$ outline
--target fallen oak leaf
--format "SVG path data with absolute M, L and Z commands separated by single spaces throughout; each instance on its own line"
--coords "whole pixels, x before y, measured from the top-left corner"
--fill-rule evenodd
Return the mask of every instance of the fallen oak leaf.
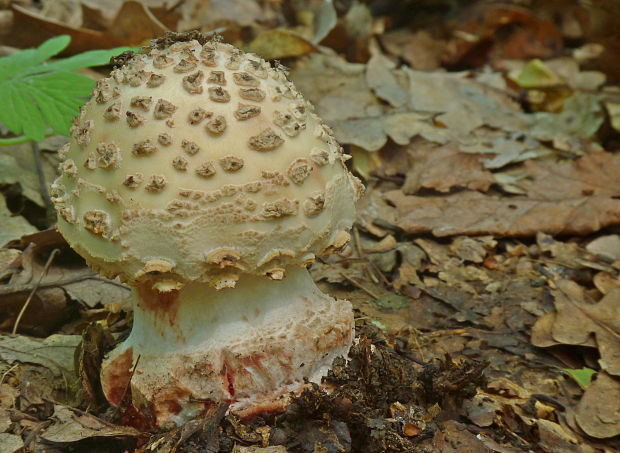
M 583 396 L 575 409 L 575 416 L 580 428 L 584 430 L 588 435 L 598 438 L 608 438 L 616 436 L 620 434 L 620 411 L 618 407 L 620 400 L 620 380 L 612 377 L 605 373 L 598 373 L 596 380 L 587 388 Z
M 533 330 L 532 343 L 536 346 L 550 346 L 554 344 L 591 345 L 591 337 L 594 336 L 601 357 L 599 361 L 602 368 L 610 374 L 620 375 L 620 288 L 613 289 L 597 303 L 590 303 L 585 300 L 585 295 L 582 287 L 570 280 L 561 280 L 556 283 L 557 289 L 553 290 L 556 312 L 552 319 L 550 314 L 538 320 Z M 550 328 L 551 339 L 544 340 L 541 330 Z
M 252 41 L 248 45 L 246 51 L 255 53 L 265 59 L 268 60 L 302 56 L 317 50 L 315 45 L 301 36 L 291 31 L 284 29 L 276 29 L 266 31 L 260 34 Z
M 117 13 L 109 29 L 104 31 L 92 30 L 80 27 L 73 27 L 46 17 L 14 3 L 10 5 L 14 15 L 12 30 L 7 34 L 9 44 L 22 48 L 36 46 L 45 40 L 52 37 L 65 34 L 71 36 L 71 42 L 64 52 L 71 55 L 94 49 L 104 49 L 127 45 L 135 45 L 164 33 L 168 28 L 159 21 L 145 5 L 136 1 L 125 1 Z M 31 30 L 38 30 L 32 34 Z
M 480 156 L 460 152 L 457 145 L 453 143 L 438 146 L 432 143 L 424 142 L 407 149 L 410 164 L 407 171 L 405 181 L 402 187 L 403 192 L 407 194 L 414 194 L 423 188 L 435 190 L 439 192 L 448 192 L 455 186 L 486 192 L 496 181 L 492 173 L 484 169 Z
M 77 412 L 78 411 L 58 404 L 54 406 L 54 412 L 52 416 L 52 424 L 40 433 L 41 438 L 48 442 L 66 444 L 76 442 L 90 438 L 113 437 L 137 437 L 142 435 L 139 431 L 133 428 L 125 426 L 118 426 L 110 424 L 90 414 Z
M 428 197 L 405 195 L 401 189 L 383 193 L 384 198 L 396 208 L 393 220 L 388 220 L 409 234 L 431 233 L 437 237 L 442 237 L 459 234 L 476 235 L 491 235 L 507 237 L 533 236 L 540 231 L 550 234 L 566 234 L 585 235 L 599 230 L 605 227 L 620 224 L 620 200 L 601 196 L 594 196 L 555 201 L 521 198 L 507 198 L 470 191 L 465 191 L 441 197 L 436 196 Z

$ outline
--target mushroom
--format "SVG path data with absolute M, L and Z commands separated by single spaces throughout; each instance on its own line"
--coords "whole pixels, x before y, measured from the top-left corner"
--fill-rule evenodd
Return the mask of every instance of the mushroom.
M 52 185 L 53 200 L 60 215 L 57 228 L 93 269 L 110 278 L 118 276 L 132 288 L 133 328 L 128 338 L 109 354 L 102 365 L 101 380 L 106 398 L 115 406 L 130 392 L 134 407 L 161 423 L 183 423 L 216 401 L 228 401 L 232 412 L 244 417 L 264 411 L 282 410 L 291 391 L 300 391 L 306 381 L 320 382 L 336 357 L 346 356 L 354 335 L 352 304 L 321 293 L 306 270 L 317 255 L 326 255 L 346 245 L 355 215 L 355 203 L 364 188 L 347 170 L 343 153 L 331 132 L 280 69 L 224 43 L 189 41 L 158 47 L 156 43 L 144 54 L 137 54 L 100 83 L 77 119 L 59 178 Z

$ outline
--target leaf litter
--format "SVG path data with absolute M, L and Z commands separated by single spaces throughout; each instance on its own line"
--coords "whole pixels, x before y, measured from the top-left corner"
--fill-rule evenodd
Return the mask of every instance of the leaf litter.
M 610 63 L 609 21 L 602 20 L 596 5 L 519 7 L 480 2 L 452 6 L 449 20 L 430 6 L 411 17 L 405 4 L 379 9 L 356 2 L 299 2 L 285 10 L 276 2 L 248 2 L 243 9 L 230 2 L 188 2 L 155 8 L 119 0 L 100 7 L 67 0 L 64 7 L 13 6 L 11 30 L 26 30 L 11 36 L 13 46 L 37 46 L 45 36 L 67 33 L 73 37 L 69 52 L 121 45 L 138 45 L 156 30 L 218 29 L 227 41 L 284 61 L 294 82 L 333 129 L 367 186 L 350 246 L 312 267 L 312 275 L 326 293 L 351 300 L 356 308 L 356 342 L 347 361 L 338 360 L 324 383 L 331 391 L 315 386 L 296 398 L 283 415 L 243 421 L 226 412 L 226 405 L 214 406 L 201 417 L 182 426 L 154 430 L 129 407 L 114 409 L 103 399 L 98 376 L 103 354 L 129 331 L 132 310 L 123 303 L 127 288 L 96 276 L 52 231 L 31 234 L 38 225 L 42 200 L 36 175 L 27 171 L 24 148 L 0 151 L 0 193 L 7 202 L 7 219 L 19 220 L 0 251 L 0 327 L 9 333 L 30 291 L 35 293 L 15 336 L 0 337 L 0 450 L 5 451 L 234 451 L 238 452 L 329 451 L 479 451 L 608 452 L 619 448 L 618 314 L 620 277 L 617 90 L 618 78 Z M 581 387 L 567 371 L 592 370 L 590 385 Z M 54 154 L 45 152 L 47 178 L 53 178 Z M 60 250 L 37 285 L 51 251 Z M 34 24 L 42 30 L 40 38 L 29 32 Z

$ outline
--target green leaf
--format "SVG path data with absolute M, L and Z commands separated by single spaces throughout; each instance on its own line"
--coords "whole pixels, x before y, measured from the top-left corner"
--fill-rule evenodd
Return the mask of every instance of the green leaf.
M 21 85 L 17 84 L 13 84 L 11 88 L 15 107 L 15 112 L 20 118 L 24 134 L 36 141 L 39 141 L 43 139 L 46 131 L 45 122 L 41 113 L 30 97 L 27 90 Z
M 53 38 L 45 42 L 35 49 L 23 50 L 7 57 L 0 58 L 0 119 L 15 135 L 24 134 L 19 139 L 42 140 L 50 128 L 56 133 L 68 136 L 72 120 L 79 112 L 79 108 L 92 91 L 95 85 L 93 79 L 70 71 L 86 67 L 108 64 L 110 58 L 133 48 L 123 47 L 106 50 L 94 50 L 56 61 L 45 63 L 49 58 L 54 56 L 66 48 L 70 41 L 70 37 L 65 35 Z
M 69 106 L 59 101 L 44 91 L 31 86 L 30 93 L 41 111 L 45 120 L 50 126 L 54 132 L 60 135 L 68 135 L 68 132 L 71 126 L 71 116 L 76 114 L 77 109 L 72 106 Z
M 93 80 L 83 75 L 71 72 L 53 72 L 39 75 L 25 79 L 24 82 L 26 85 L 33 86 L 40 88 L 47 88 L 61 91 L 65 97 L 88 97 L 96 84 Z
M 591 383 L 592 377 L 596 372 L 595 370 L 588 368 L 583 368 L 581 369 L 564 369 L 564 371 L 568 373 L 577 383 L 580 387 L 584 389 L 588 387 Z
M 8 56 L 0 58 L 0 82 L 10 78 L 13 78 L 23 71 L 26 71 L 35 66 L 40 64 L 46 60 L 62 51 L 69 43 L 71 38 L 67 35 L 62 35 L 50 39 L 41 44 L 37 49 L 29 49 L 20 51 Z
M 119 47 L 113 49 L 95 50 L 82 53 L 63 59 L 50 62 L 37 68 L 33 68 L 26 73 L 31 74 L 38 72 L 53 71 L 71 71 L 82 68 L 105 65 L 109 64 L 111 58 L 120 55 L 123 51 L 134 50 L 138 50 L 130 47 Z
M 16 134 L 20 134 L 22 130 L 20 117 L 16 115 L 12 91 L 12 83 L 0 83 L 0 104 L 3 106 L 0 109 L 0 121 Z

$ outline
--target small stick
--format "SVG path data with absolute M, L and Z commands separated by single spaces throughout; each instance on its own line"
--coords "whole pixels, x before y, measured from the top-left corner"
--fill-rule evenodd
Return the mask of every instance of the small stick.
M 126 394 L 138 365 L 141 355 L 138 355 L 138 356 L 134 365 L 128 381 L 125 387 L 120 400 L 119 401 L 119 408 L 121 404 L 122 405 L 125 398 Z
M 372 297 L 377 300 L 380 300 L 380 298 L 370 290 L 366 288 L 362 285 L 346 275 L 347 274 L 341 273 L 340 275 L 352 284 L 365 292 Z
M 37 282 L 30 293 L 26 301 L 21 309 L 15 322 L 12 331 L 12 335 L 15 335 L 16 333 L 21 319 L 29 305 L 41 282 L 43 278 L 47 273 L 56 254 L 60 252 L 61 249 L 55 248 L 50 254 L 46 263 Z
M 18 367 L 19 363 L 16 363 L 16 364 L 12 366 L 6 371 L 5 371 L 0 379 L 0 386 L 4 381 L 4 380 L 8 374 L 16 368 Z

